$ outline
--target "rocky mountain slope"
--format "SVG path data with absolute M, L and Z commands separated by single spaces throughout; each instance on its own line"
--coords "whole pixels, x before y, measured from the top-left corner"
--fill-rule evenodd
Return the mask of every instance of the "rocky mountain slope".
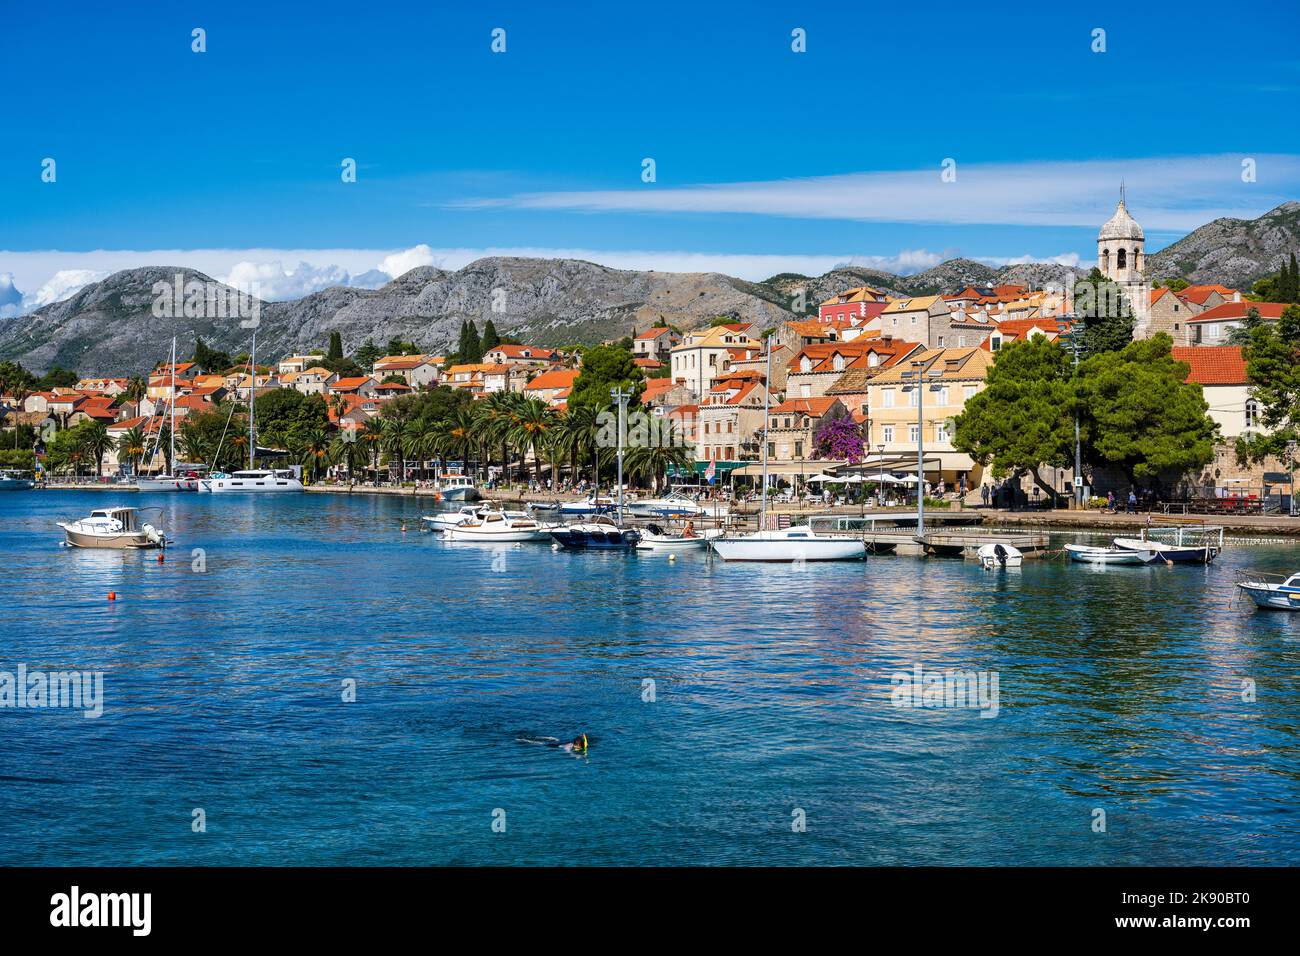
M 1289 201 L 1253 220 L 1226 218 L 1217 219 L 1195 230 L 1179 241 L 1148 257 L 1146 274 L 1149 279 L 1184 278 L 1197 283 L 1218 283 L 1246 289 L 1256 280 L 1266 275 L 1278 272 L 1292 251 L 1300 250 L 1300 202 Z

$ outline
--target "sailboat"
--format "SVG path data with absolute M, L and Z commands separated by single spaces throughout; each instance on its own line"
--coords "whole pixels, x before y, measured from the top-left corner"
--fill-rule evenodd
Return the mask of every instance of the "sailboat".
M 256 331 L 254 330 L 250 355 L 249 396 L 248 400 L 249 416 L 249 468 L 229 474 L 215 473 L 202 480 L 202 490 L 212 493 L 276 493 L 303 492 L 305 488 L 301 480 L 301 465 L 294 465 L 286 469 L 257 469 L 255 465 L 256 443 L 254 413 L 256 377 Z
M 767 371 L 764 383 L 764 420 L 762 448 L 762 479 L 760 527 L 757 531 L 741 535 L 726 535 L 713 538 L 708 543 L 723 560 L 761 562 L 797 562 L 859 559 L 865 557 L 866 549 L 863 539 L 820 534 L 805 526 L 795 526 L 783 529 L 767 529 L 766 511 L 767 493 L 767 459 L 772 350 L 770 337 L 768 341 Z
M 197 491 L 199 487 L 198 478 L 177 476 L 173 473 L 175 460 L 176 400 L 176 338 L 173 337 L 170 356 L 170 370 L 171 378 L 168 401 L 168 411 L 170 416 L 169 435 L 169 456 L 164 474 L 149 477 L 137 476 L 136 486 L 139 491 L 152 492 Z M 152 456 L 147 454 L 146 460 L 151 460 Z M 158 453 L 155 443 L 154 454 Z

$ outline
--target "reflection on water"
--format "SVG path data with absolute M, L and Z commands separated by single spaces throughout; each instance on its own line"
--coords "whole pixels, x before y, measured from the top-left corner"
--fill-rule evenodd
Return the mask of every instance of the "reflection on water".
M 552 552 L 546 545 L 462 546 L 418 533 L 429 500 L 313 495 L 261 500 L 188 495 L 120 496 L 161 506 L 176 543 L 165 555 L 63 550 L 54 520 L 118 502 L 112 494 L 36 492 L 0 496 L 0 584 L 7 599 L 0 627 L 0 672 L 18 667 L 105 671 L 105 716 L 90 721 L 71 711 L 0 709 L 0 863 L 470 863 L 1065 864 L 1298 863 L 1298 615 L 1261 613 L 1235 600 L 1231 569 L 1298 570 L 1300 550 L 1279 545 L 1229 547 L 1213 567 L 1095 568 L 1052 561 L 987 573 L 971 562 L 890 557 L 807 567 L 725 565 L 705 557 Z M 921 667 L 998 673 L 999 715 L 985 720 L 974 710 L 893 707 L 890 676 Z M 517 743 L 520 734 L 568 737 L 581 730 L 595 741 L 582 759 Z M 205 809 L 208 833 L 191 833 L 191 810 Z M 507 835 L 491 832 L 493 809 L 507 811 Z M 807 812 L 807 832 L 792 831 L 794 809 Z M 1096 809 L 1106 811 L 1106 833 L 1092 832 Z M 356 702 L 341 700 L 346 680 L 356 681 Z

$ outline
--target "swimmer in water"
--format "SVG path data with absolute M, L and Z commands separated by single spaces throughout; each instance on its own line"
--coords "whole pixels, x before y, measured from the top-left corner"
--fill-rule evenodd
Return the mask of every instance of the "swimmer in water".
M 588 736 L 584 733 L 580 733 L 571 742 L 563 743 L 558 738 L 550 737 L 527 737 L 523 736 L 515 738 L 520 742 L 540 744 L 556 748 L 568 753 L 579 754 L 587 753 L 589 746 Z

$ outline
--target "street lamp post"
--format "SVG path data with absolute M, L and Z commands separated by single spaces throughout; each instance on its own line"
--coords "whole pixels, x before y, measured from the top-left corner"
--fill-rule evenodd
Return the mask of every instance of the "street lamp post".
M 924 538 L 924 516 L 923 419 L 923 397 L 926 384 L 933 390 L 938 390 L 940 386 L 936 383 L 942 379 L 942 371 L 926 374 L 925 369 L 926 363 L 922 360 L 915 360 L 910 363 L 911 371 L 901 373 L 901 377 L 908 381 L 916 391 L 918 412 L 917 423 L 917 539 Z
M 883 458 L 886 446 L 883 442 L 878 445 L 880 478 L 877 495 L 879 505 L 883 507 L 883 496 L 884 482 L 883 480 L 885 472 L 883 462 Z
M 611 398 L 618 404 L 618 435 L 617 458 L 617 520 L 621 526 L 623 518 L 622 512 L 623 502 L 623 470 L 626 412 L 627 404 L 632 395 L 630 391 L 624 390 L 620 385 L 610 389 Z

